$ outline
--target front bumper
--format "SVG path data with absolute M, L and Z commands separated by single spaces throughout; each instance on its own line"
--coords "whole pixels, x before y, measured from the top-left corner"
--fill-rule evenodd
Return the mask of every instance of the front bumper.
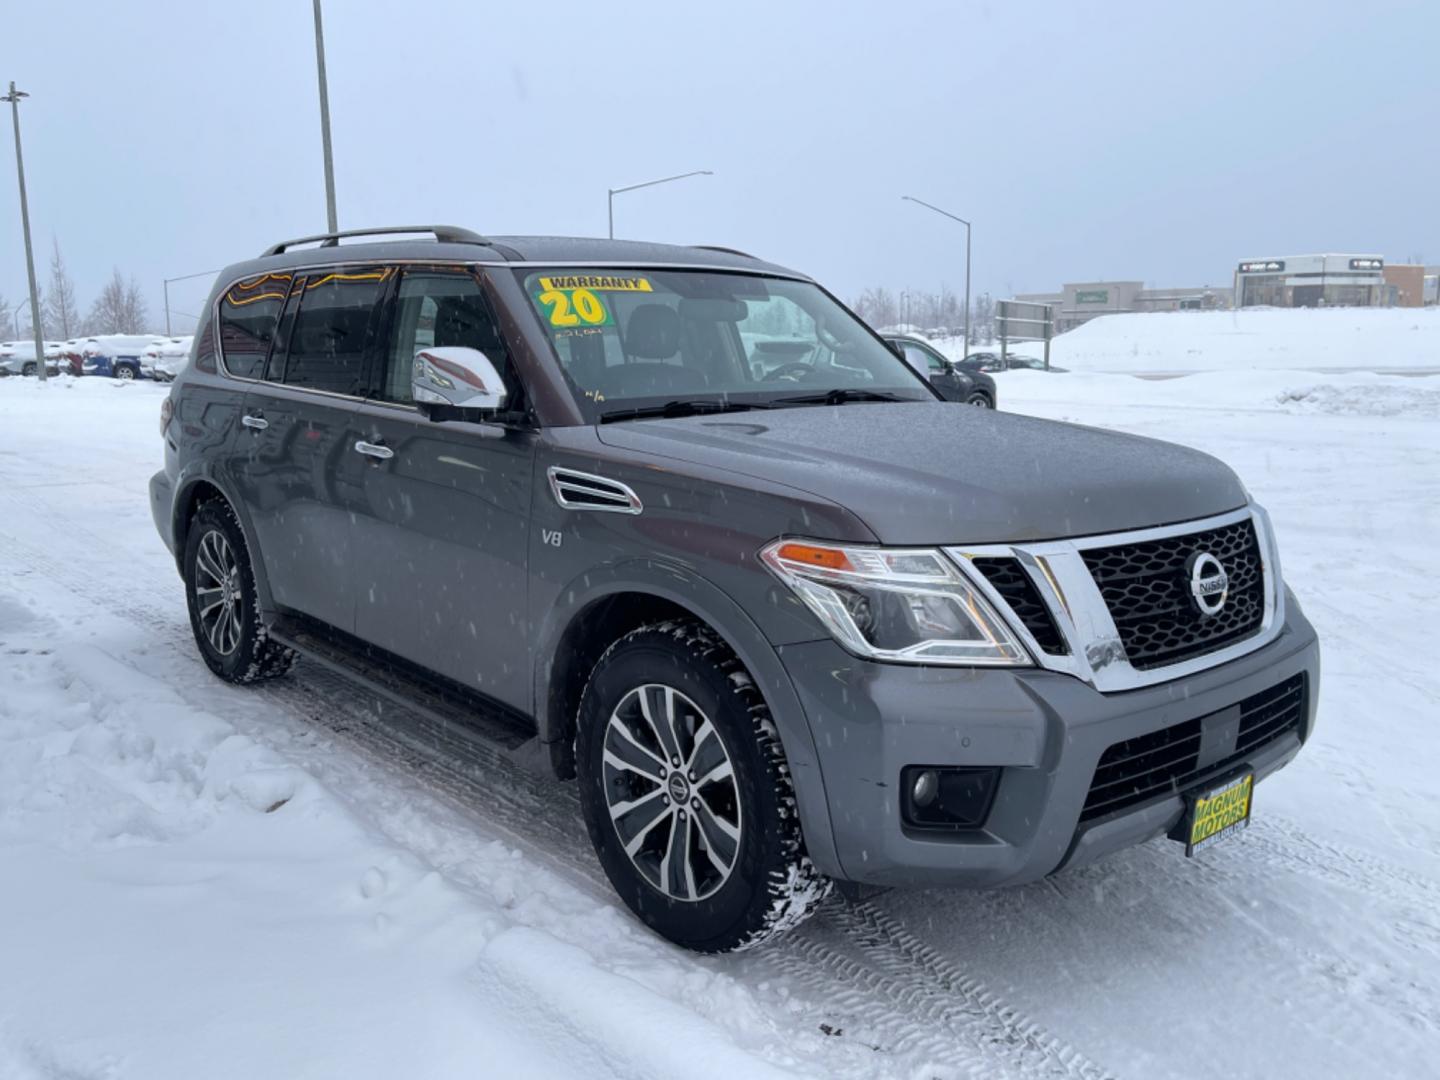
M 1076 677 L 1039 669 L 948 669 L 872 663 L 855 658 L 829 640 L 784 646 L 779 651 L 807 714 L 817 750 L 843 879 L 872 885 L 989 887 L 1027 882 L 1169 832 L 1185 811 L 1178 791 L 1081 826 L 1080 817 L 1099 759 L 1112 744 L 1224 710 L 1297 674 L 1307 674 L 1307 710 L 1298 733 L 1284 735 L 1245 758 L 1260 779 L 1289 762 L 1313 729 L 1320 654 L 1314 631 L 1291 596 L 1280 635 L 1257 651 L 1206 671 L 1141 689 L 1103 694 Z M 993 806 L 982 828 L 949 834 L 918 830 L 901 822 L 900 770 L 907 765 L 993 767 L 1002 769 Z

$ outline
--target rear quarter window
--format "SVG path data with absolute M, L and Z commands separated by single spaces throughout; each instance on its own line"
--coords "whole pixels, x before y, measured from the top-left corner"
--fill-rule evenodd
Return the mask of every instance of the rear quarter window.
M 230 287 L 222 296 L 218 311 L 219 343 L 225 368 L 230 374 L 244 378 L 258 378 L 262 372 L 274 338 L 281 311 L 293 279 L 291 274 L 269 273 L 240 281 Z

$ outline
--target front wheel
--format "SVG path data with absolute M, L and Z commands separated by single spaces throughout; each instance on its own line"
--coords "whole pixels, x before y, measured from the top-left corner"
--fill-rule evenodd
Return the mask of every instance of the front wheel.
M 670 621 L 634 629 L 609 648 L 596 666 L 580 703 L 577 737 L 577 769 L 587 829 L 604 870 L 620 897 L 645 924 L 674 943 L 700 952 L 722 952 L 751 947 L 799 924 L 828 893 L 830 884 L 805 854 L 788 767 L 767 706 L 739 660 L 712 630 L 694 621 Z
M 984 408 L 993 408 L 993 406 L 987 397 L 984 394 L 976 393 L 970 396 L 967 400 L 967 405 Z
M 37 374 L 37 365 L 33 362 L 26 362 L 22 368 L 22 376 L 32 377 Z

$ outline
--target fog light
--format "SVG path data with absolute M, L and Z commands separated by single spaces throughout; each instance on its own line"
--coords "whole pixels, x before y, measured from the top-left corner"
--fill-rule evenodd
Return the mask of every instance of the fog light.
M 1001 770 L 997 768 L 913 765 L 902 768 L 899 786 L 902 818 L 907 826 L 927 830 L 964 830 L 981 828 L 989 814 L 998 788 Z
M 923 809 L 929 807 L 935 800 L 939 791 L 939 776 L 934 770 L 926 770 L 919 773 L 914 782 L 912 790 L 912 797 L 914 805 L 918 808 Z

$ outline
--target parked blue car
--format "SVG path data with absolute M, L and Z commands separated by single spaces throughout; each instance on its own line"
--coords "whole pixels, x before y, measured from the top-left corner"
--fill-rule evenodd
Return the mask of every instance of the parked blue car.
M 146 350 L 158 340 L 152 335 L 100 335 L 89 340 L 82 351 L 82 373 L 87 376 L 111 377 L 122 380 L 133 380 L 148 377 L 149 373 L 143 360 Z

